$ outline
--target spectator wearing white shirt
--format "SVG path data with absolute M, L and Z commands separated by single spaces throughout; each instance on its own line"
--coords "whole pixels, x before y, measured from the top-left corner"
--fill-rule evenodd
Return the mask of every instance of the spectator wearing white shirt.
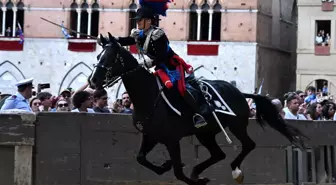
M 299 101 L 298 96 L 294 93 L 290 95 L 289 95 L 287 99 L 286 98 L 287 106 L 287 110 L 283 110 L 286 112 L 285 113 L 284 119 L 292 119 L 303 120 L 307 120 L 305 116 L 302 114 L 300 114 L 298 113 L 299 109 Z
M 323 41 L 323 37 L 322 37 L 321 33 L 318 33 L 315 39 L 316 44 L 318 45 L 322 45 Z

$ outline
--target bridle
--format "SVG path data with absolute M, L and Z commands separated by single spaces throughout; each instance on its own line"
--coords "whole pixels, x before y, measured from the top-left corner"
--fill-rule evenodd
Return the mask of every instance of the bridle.
M 108 67 L 102 64 L 98 64 L 94 66 L 97 67 L 99 67 L 105 69 L 106 71 L 105 80 L 106 82 L 103 88 L 107 88 L 111 87 L 117 83 L 122 79 L 122 77 L 137 71 L 142 68 L 143 68 L 143 66 L 139 64 L 137 67 L 131 70 L 127 71 L 123 71 L 121 75 L 119 76 L 112 77 L 112 70 L 113 66 L 117 64 L 119 62 L 124 68 L 124 61 L 123 57 L 120 56 L 120 52 L 117 52 L 116 56 L 113 63 L 110 67 Z M 161 87 L 157 96 L 156 97 L 155 102 L 152 109 L 148 115 L 144 117 L 146 118 L 142 121 L 133 122 L 134 127 L 140 132 L 144 134 L 143 130 L 139 128 L 138 127 L 139 124 L 142 125 L 145 123 L 150 121 L 150 119 L 154 113 L 154 111 L 156 108 L 160 98 L 161 94 L 162 90 L 163 92 L 164 87 Z M 112 45 L 110 44 L 106 44 L 104 48 L 108 47 L 112 47 Z M 108 77 L 111 76 L 110 78 Z
M 114 65 L 118 64 L 118 60 L 123 67 L 124 65 L 124 59 L 120 56 L 119 51 L 116 55 L 116 56 L 113 63 L 110 67 L 108 67 L 102 64 L 98 64 L 93 67 L 98 67 L 106 70 L 105 81 L 106 82 L 103 88 L 109 88 L 111 87 L 120 81 L 122 76 L 125 74 L 125 72 L 120 76 L 118 76 L 112 77 L 112 69 Z M 104 46 L 104 47 L 106 51 L 106 47 L 111 47 L 113 46 L 109 43 Z M 127 71 L 126 73 L 127 74 Z

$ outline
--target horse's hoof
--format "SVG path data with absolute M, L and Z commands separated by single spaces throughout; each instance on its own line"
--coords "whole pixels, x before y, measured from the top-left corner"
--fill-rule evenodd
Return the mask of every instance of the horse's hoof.
M 232 174 L 233 178 L 238 184 L 242 184 L 244 180 L 244 176 L 241 170 L 237 167 L 236 168 L 233 172 L 232 170 Z
M 205 185 L 211 181 L 207 178 L 201 178 L 203 179 L 199 179 L 196 181 L 196 185 Z
M 242 174 L 240 175 L 235 179 L 238 184 L 242 184 L 244 180 L 244 175 Z

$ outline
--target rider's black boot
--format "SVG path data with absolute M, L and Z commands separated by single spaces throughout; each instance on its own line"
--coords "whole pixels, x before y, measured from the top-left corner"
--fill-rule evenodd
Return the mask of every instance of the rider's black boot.
M 198 105 L 196 101 L 193 97 L 191 93 L 188 91 L 186 91 L 184 96 L 183 97 L 186 102 L 192 109 L 195 112 L 193 117 L 193 121 L 196 128 L 199 128 L 203 126 L 207 125 L 207 123 L 203 117 L 202 115 L 198 114 L 200 111 L 199 105 Z

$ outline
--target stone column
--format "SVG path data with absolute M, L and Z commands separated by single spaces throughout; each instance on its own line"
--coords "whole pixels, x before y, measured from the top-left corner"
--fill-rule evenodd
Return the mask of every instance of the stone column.
M 88 10 L 87 8 L 88 16 L 88 23 L 87 34 L 90 35 L 91 35 L 91 31 L 92 17 L 92 10 L 90 7 Z M 86 37 L 89 38 L 91 37 Z
M 200 35 L 201 37 L 200 33 L 201 35 L 201 16 L 202 10 L 198 9 L 197 11 L 196 9 L 197 15 L 197 40 L 200 40 Z
M 2 35 L 5 36 L 5 32 L 6 28 L 5 26 L 6 18 L 6 14 L 7 8 L 6 7 L 2 7 L 3 16 L 2 19 Z
M 81 21 L 81 9 L 79 8 L 76 9 L 77 13 L 77 32 L 81 32 L 80 31 Z M 80 34 L 78 33 L 77 34 L 77 38 L 80 38 Z
M 212 27 L 213 23 L 212 25 L 213 21 L 213 15 L 214 11 L 211 9 L 212 10 L 208 10 L 209 16 L 209 25 L 208 36 L 208 40 L 211 41 L 212 39 Z
M 16 18 L 17 12 L 17 7 L 12 7 L 13 13 L 13 23 L 12 32 L 12 36 L 15 37 L 16 32 L 16 28 L 17 16 Z

